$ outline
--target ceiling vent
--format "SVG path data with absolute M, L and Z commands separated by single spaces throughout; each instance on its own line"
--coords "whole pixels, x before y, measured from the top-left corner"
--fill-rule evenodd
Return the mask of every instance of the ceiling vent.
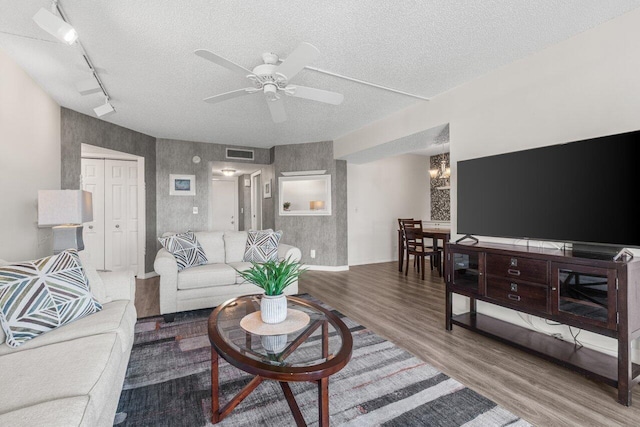
M 243 160 L 247 160 L 254 161 L 254 150 L 236 149 L 226 148 L 226 158 L 229 159 Z

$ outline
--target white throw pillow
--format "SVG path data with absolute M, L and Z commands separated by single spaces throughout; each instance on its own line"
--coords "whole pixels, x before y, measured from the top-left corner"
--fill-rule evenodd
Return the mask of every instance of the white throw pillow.
M 99 303 L 104 304 L 111 302 L 112 298 L 107 295 L 106 287 L 102 279 L 91 262 L 91 255 L 86 249 L 78 252 L 79 257 L 88 280 L 91 292 L 95 298 Z
M 162 246 L 176 258 L 178 269 L 180 271 L 186 268 L 200 265 L 207 264 L 208 260 L 203 250 L 194 233 L 190 231 L 184 233 L 171 235 L 172 236 L 162 237 L 158 239 Z
M 262 263 L 268 261 L 278 261 L 278 247 L 279 241 L 282 235 L 282 231 L 274 231 L 269 229 L 267 230 L 250 230 L 248 234 L 245 251 L 243 259 L 244 262 L 251 262 Z
M 0 268 L 0 322 L 6 335 L 6 341 L 9 346 L 16 347 L 42 334 L 78 319 L 102 310 L 101 304 L 95 300 L 90 290 L 87 278 L 76 250 L 68 249 L 55 255 L 35 260 L 10 264 Z

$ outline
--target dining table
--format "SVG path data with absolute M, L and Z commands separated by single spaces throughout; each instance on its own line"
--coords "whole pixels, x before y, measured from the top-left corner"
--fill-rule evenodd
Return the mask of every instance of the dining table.
M 446 245 L 450 240 L 450 236 L 451 232 L 450 228 L 436 228 L 431 227 L 422 229 L 422 238 L 429 238 L 433 239 L 433 247 L 438 249 L 438 241 L 442 239 L 443 254 L 442 259 L 437 260 L 441 263 L 442 271 L 444 271 L 444 259 L 446 259 Z M 402 230 L 398 228 L 398 268 L 401 273 L 403 270 L 404 254 L 405 254 L 403 241 Z

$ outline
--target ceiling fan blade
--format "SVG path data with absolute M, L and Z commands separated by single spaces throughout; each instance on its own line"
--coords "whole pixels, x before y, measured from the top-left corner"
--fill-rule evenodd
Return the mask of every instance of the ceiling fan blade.
M 319 89 L 302 86 L 294 85 L 296 86 L 287 86 L 287 94 L 291 92 L 291 96 L 322 102 L 330 104 L 337 105 L 341 104 L 344 98 L 343 94 L 338 93 Z M 289 89 L 293 90 L 290 92 Z
M 205 59 L 215 63 L 223 67 L 240 74 L 245 77 L 250 74 L 253 74 L 253 72 L 220 56 L 213 53 L 207 50 L 202 49 L 198 49 L 193 52 L 197 55 Z
M 209 97 L 205 98 L 204 101 L 208 103 L 216 103 L 246 95 L 258 92 L 255 88 L 244 88 L 224 93 Z
M 303 42 L 276 68 L 275 72 L 282 74 L 289 80 L 290 80 L 299 72 L 316 58 L 320 53 L 318 49 L 309 43 Z
M 274 101 L 266 100 L 268 106 L 274 123 L 280 123 L 286 121 L 287 117 L 286 113 L 282 99 L 278 99 Z

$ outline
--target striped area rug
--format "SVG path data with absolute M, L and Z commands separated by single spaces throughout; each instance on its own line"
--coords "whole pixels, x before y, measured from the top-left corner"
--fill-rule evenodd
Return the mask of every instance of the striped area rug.
M 531 426 L 526 422 L 414 356 L 334 310 L 351 330 L 353 337 L 353 355 L 348 365 L 329 379 L 330 422 L 332 426 Z M 161 317 L 143 319 L 137 322 L 135 341 L 118 408 L 117 426 L 210 426 L 210 348 L 207 333 L 207 318 L 212 310 L 198 310 L 179 314 L 173 323 L 164 323 Z M 295 423 L 278 383 L 266 380 L 228 416 L 218 426 L 291 426 Z M 225 403 L 250 381 L 252 377 L 220 359 L 220 380 L 221 404 Z M 317 387 L 310 383 L 291 383 L 292 390 L 308 425 L 318 425 Z M 332 309 L 305 294 L 300 296 Z

